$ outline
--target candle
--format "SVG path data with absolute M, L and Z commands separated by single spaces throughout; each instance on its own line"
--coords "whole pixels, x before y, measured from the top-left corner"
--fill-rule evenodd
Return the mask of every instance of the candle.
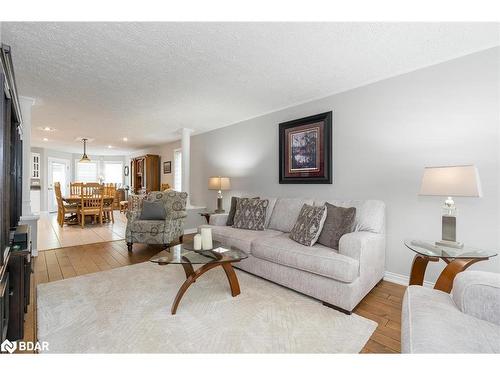
M 213 248 L 212 239 L 212 229 L 210 228 L 201 228 L 201 235 L 202 249 L 205 250 L 210 250 Z
M 194 241 L 193 246 L 194 250 L 201 250 L 202 248 L 202 236 L 200 234 L 196 234 L 194 237 Z
M 180 262 L 181 256 L 181 250 L 180 246 L 175 246 L 173 249 L 173 261 L 176 262 Z

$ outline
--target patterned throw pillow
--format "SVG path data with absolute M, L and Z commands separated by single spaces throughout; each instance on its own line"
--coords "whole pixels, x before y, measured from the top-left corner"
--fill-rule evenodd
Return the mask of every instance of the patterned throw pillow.
M 242 199 L 239 197 L 234 197 L 234 195 L 231 199 L 231 203 L 230 208 L 227 219 L 226 224 L 226 226 L 232 226 L 234 223 L 234 219 L 236 211 L 237 204 L 239 199 Z M 258 199 L 261 197 L 255 197 L 251 199 Z
M 301 244 L 308 246 L 312 246 L 317 241 L 326 218 L 326 206 L 312 206 L 305 203 L 302 208 L 295 224 L 290 234 L 291 239 Z
M 258 230 L 262 231 L 264 228 L 267 207 L 270 202 L 266 199 L 259 199 L 241 198 L 237 200 L 237 205 L 235 214 L 233 227 L 236 228 L 254 230 Z
M 327 217 L 317 243 L 338 250 L 340 238 L 345 234 L 353 231 L 356 215 L 356 207 L 351 207 L 347 208 L 343 207 L 338 207 L 329 203 L 326 203 L 327 213 Z

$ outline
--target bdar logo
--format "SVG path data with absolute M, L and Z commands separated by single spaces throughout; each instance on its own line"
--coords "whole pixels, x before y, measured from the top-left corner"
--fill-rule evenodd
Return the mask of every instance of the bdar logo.
M 12 353 L 16 350 L 17 344 L 16 342 L 12 342 L 7 339 L 1 344 L 0 349 L 3 352 L 7 352 Z

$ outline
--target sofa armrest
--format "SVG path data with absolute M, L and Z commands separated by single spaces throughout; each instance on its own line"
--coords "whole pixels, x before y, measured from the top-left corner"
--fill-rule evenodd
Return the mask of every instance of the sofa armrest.
M 496 273 L 480 271 L 466 271 L 458 274 L 454 280 L 452 292 L 452 297 L 455 304 L 463 313 L 473 316 L 479 319 L 488 321 L 495 324 L 500 325 L 500 274 Z
M 340 238 L 339 245 L 339 253 L 357 260 L 360 260 L 364 252 L 378 252 L 385 253 L 385 236 L 381 234 L 363 231 L 358 231 L 345 234 Z
M 209 223 L 210 225 L 219 226 L 226 226 L 227 219 L 228 217 L 228 213 L 222 213 L 218 214 L 211 214 L 210 216 Z

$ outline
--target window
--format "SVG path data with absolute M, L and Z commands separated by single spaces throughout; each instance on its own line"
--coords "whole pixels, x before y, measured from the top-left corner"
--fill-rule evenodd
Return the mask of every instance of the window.
M 99 179 L 97 175 L 98 171 L 97 163 L 95 162 L 81 163 L 77 162 L 76 165 L 76 181 L 79 182 L 95 182 Z
M 109 183 L 122 184 L 123 180 L 122 176 L 123 176 L 122 170 L 123 172 L 123 163 L 119 162 L 104 162 L 104 172 L 103 174 L 105 183 Z
M 174 151 L 174 190 L 178 191 L 182 191 L 182 156 L 181 149 L 177 149 L 175 150 Z

